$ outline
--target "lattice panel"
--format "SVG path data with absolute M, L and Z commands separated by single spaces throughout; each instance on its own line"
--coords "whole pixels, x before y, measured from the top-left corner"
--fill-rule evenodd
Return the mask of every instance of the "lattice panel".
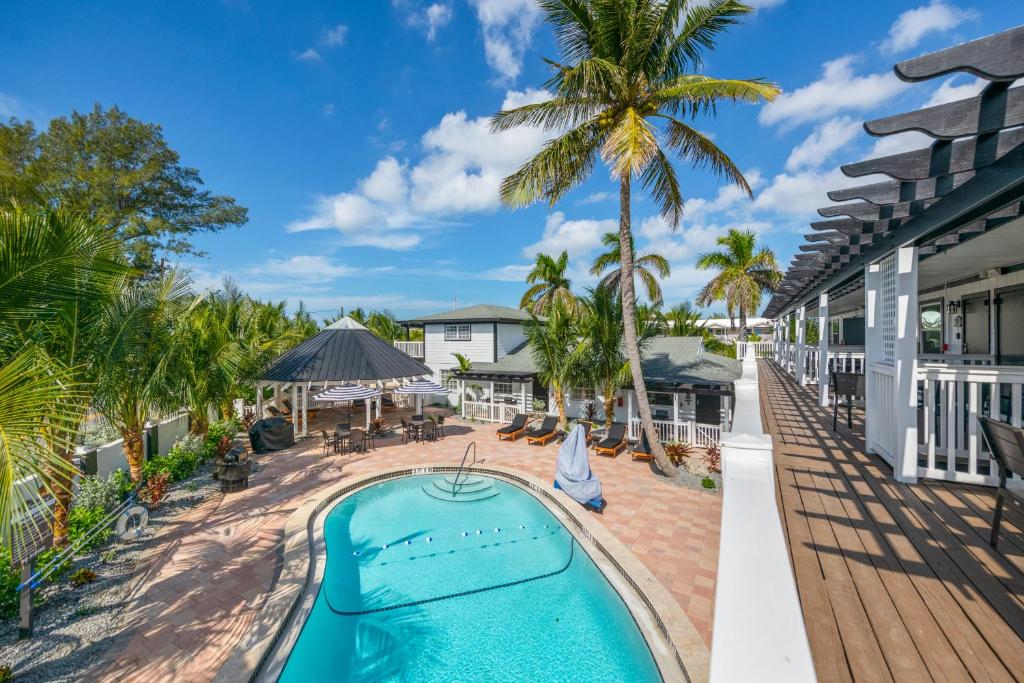
M 881 358 L 884 363 L 894 363 L 895 355 L 897 312 L 896 279 L 897 264 L 895 256 L 890 256 L 880 261 L 880 302 L 882 350 Z

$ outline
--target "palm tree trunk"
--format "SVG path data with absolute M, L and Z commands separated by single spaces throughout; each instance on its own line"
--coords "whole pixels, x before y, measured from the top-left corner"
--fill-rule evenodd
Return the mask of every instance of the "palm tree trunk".
M 142 470 L 144 459 L 142 434 L 139 430 L 131 429 L 126 429 L 121 433 L 124 440 L 123 446 L 128 462 L 130 475 L 133 482 L 139 482 L 142 478 Z
M 619 230 L 621 263 L 620 286 L 623 314 L 625 342 L 625 349 L 629 362 L 643 429 L 646 433 L 656 462 L 661 471 L 668 476 L 674 476 L 677 469 L 666 456 L 654 424 L 643 375 L 637 336 L 634 281 L 634 268 L 631 238 L 630 176 L 628 174 L 620 180 L 620 223 Z
M 205 437 L 209 427 L 209 422 L 208 417 L 205 411 L 196 410 L 192 412 L 189 431 L 193 436 Z
M 614 420 L 615 396 L 615 388 L 608 387 L 605 392 L 604 408 L 605 416 L 605 422 L 606 426 L 610 426 Z
M 51 472 L 55 502 L 53 511 L 54 517 L 52 526 L 53 534 L 53 547 L 63 548 L 67 546 L 69 529 L 68 524 L 68 517 L 72 499 L 72 489 L 73 483 L 69 474 L 69 469 Z M 59 449 L 60 456 L 70 467 L 74 453 L 72 449 Z
M 742 332 L 746 327 L 747 318 L 746 315 L 745 307 L 741 305 L 739 308 L 739 314 L 740 332 Z
M 565 406 L 565 393 L 563 387 L 553 387 L 556 389 L 554 395 L 559 417 L 559 422 L 562 430 L 565 431 L 567 427 L 567 422 Z

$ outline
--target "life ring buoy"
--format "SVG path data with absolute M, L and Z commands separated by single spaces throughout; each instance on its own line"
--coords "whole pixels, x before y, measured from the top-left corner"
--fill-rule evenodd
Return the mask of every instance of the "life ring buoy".
M 142 531 L 148 524 L 149 514 L 146 507 L 139 505 L 134 505 L 130 507 L 119 516 L 116 523 L 116 533 L 121 541 L 126 541 L 136 540 Z

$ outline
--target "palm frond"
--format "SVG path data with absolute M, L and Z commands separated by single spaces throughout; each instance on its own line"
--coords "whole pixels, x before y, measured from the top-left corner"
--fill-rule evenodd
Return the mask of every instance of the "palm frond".
M 751 188 L 740 170 L 725 153 L 709 138 L 695 129 L 671 117 L 663 117 L 668 120 L 667 129 L 669 135 L 668 146 L 697 168 L 708 168 L 717 175 L 731 181 L 743 189 L 748 195 L 752 196 Z
M 500 196 L 503 203 L 516 207 L 525 206 L 543 198 L 553 205 L 567 192 L 585 179 L 592 169 L 602 136 L 596 120 L 590 120 L 561 136 L 548 142 L 541 151 L 514 173 L 503 180 L 500 189 Z
M 714 48 L 717 37 L 731 26 L 737 24 L 739 17 L 753 12 L 753 8 L 735 0 L 711 0 L 711 2 L 696 4 L 688 4 L 682 28 L 671 43 L 662 53 L 659 70 L 672 75 L 684 72 L 687 68 L 698 70 L 703 64 L 704 53 Z
M 601 149 L 601 155 L 606 164 L 610 166 L 614 177 L 621 178 L 641 173 L 659 152 L 658 142 L 652 126 L 632 107 L 628 107 L 618 115 Z
M 740 80 L 736 79 L 722 79 L 696 74 L 679 75 L 663 83 L 659 83 L 650 98 L 659 108 L 663 107 L 674 114 L 682 110 L 693 116 L 701 114 L 714 114 L 718 103 L 723 100 L 738 103 L 757 104 L 775 99 L 781 91 L 777 86 L 759 79 Z
M 490 123 L 490 130 L 495 133 L 506 131 L 519 126 L 532 126 L 551 130 L 575 127 L 596 115 L 603 108 L 600 103 L 591 100 L 556 97 L 542 102 L 529 104 L 510 110 L 502 110 L 493 116 Z
M 653 157 L 644 169 L 641 179 L 643 187 L 651 193 L 653 199 L 658 203 L 660 213 L 673 228 L 677 227 L 682 218 L 684 206 L 684 202 L 676 175 L 671 163 L 662 150 L 658 149 Z

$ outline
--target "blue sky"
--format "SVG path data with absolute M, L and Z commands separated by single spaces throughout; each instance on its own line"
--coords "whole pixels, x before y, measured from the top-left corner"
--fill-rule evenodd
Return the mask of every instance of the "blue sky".
M 603 168 L 550 211 L 545 205 L 512 211 L 500 207 L 495 188 L 548 137 L 543 131 L 524 129 L 496 136 L 487 131 L 487 118 L 504 105 L 535 101 L 547 76 L 541 56 L 558 56 L 532 0 L 374 0 L 370 2 L 262 2 L 241 0 L 140 3 L 95 1 L 40 3 L 9 0 L 0 9 L 0 117 L 30 118 L 38 123 L 99 103 L 119 106 L 136 118 L 160 124 L 185 164 L 198 168 L 211 191 L 232 195 L 251 212 L 248 225 L 197 239 L 207 258 L 184 258 L 199 286 L 210 286 L 228 273 L 256 297 L 303 301 L 324 316 L 341 306 L 386 307 L 405 317 L 481 302 L 516 305 L 534 252 L 569 250 L 574 283 L 581 287 L 593 283 L 587 272 L 602 233 L 615 227 L 616 191 Z M 891 75 L 893 62 L 1024 23 L 1024 3 L 964 0 L 829 2 L 760 0 L 758 11 L 723 37 L 704 72 L 721 77 L 766 77 L 786 91 L 772 106 L 724 106 L 716 118 L 698 121 L 744 170 L 756 191 L 752 202 L 707 173 L 679 167 L 688 210 L 679 231 L 668 232 L 651 202 L 638 197 L 633 212 L 640 250 L 653 249 L 670 258 L 674 273 L 664 284 L 668 304 L 691 297 L 707 277 L 692 264 L 729 226 L 753 228 L 787 265 L 816 207 L 828 204 L 824 191 L 852 182 L 837 171 L 839 163 L 924 145 L 915 133 L 877 141 L 862 132 L 862 120 L 969 96 L 978 88 L 966 74 L 909 87 Z

